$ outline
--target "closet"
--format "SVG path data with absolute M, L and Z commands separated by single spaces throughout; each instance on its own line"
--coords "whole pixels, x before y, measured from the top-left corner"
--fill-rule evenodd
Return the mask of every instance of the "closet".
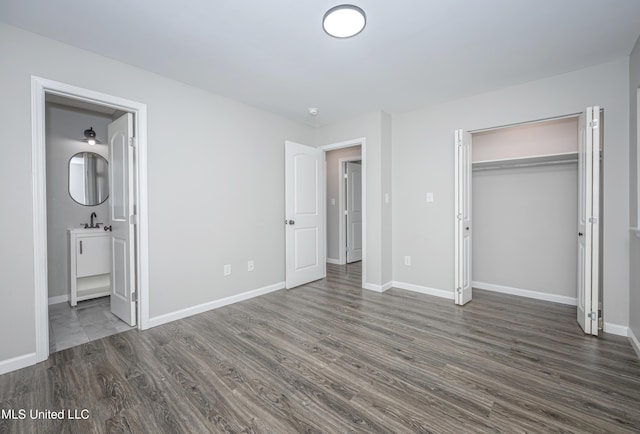
M 573 305 L 577 304 L 578 249 L 576 239 L 578 232 L 578 151 L 579 129 L 577 116 L 474 133 L 472 152 L 472 213 L 474 221 L 472 252 L 472 287 L 485 289 Z

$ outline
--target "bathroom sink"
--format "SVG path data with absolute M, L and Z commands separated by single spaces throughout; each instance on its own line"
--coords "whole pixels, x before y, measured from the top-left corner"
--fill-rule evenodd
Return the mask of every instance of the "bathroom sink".
M 98 232 L 104 232 L 103 228 L 101 227 L 97 227 L 89 228 L 88 226 L 86 229 L 84 224 L 79 227 L 75 228 L 70 228 L 67 230 L 71 233 L 77 234 Z

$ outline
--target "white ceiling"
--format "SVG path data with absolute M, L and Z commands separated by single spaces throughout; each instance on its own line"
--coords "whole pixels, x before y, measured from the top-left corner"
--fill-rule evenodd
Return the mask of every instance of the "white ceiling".
M 335 0 L 191 0 L 181 2 L 161 0 L 117 0 L 90 2 L 83 0 L 0 0 L 0 21 L 220 94 L 311 125 L 322 125 L 374 110 L 398 113 L 440 102 L 578 69 L 629 55 L 640 32 L 640 0 L 346 0 L 363 8 L 367 14 L 367 28 L 355 38 L 343 40 L 331 38 L 322 31 L 321 20 L 325 10 L 342 2 Z M 318 107 L 321 113 L 315 118 L 307 114 L 307 107 Z

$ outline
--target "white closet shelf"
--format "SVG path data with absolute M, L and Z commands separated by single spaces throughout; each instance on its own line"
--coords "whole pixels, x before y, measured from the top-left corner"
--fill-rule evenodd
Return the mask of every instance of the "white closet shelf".
M 573 163 L 578 161 L 578 152 L 569 152 L 565 153 L 551 154 L 535 156 L 519 157 L 506 159 L 488 160 L 476 161 L 472 162 L 472 170 L 482 170 L 503 169 L 521 167 L 528 167 L 533 166 L 558 164 Z

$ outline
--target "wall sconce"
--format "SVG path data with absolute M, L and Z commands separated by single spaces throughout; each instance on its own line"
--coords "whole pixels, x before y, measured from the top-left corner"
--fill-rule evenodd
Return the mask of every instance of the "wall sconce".
M 84 137 L 85 137 L 82 141 L 89 144 L 90 145 L 101 144 L 103 143 L 96 138 L 96 133 L 91 126 L 90 128 L 85 130 L 84 133 Z

